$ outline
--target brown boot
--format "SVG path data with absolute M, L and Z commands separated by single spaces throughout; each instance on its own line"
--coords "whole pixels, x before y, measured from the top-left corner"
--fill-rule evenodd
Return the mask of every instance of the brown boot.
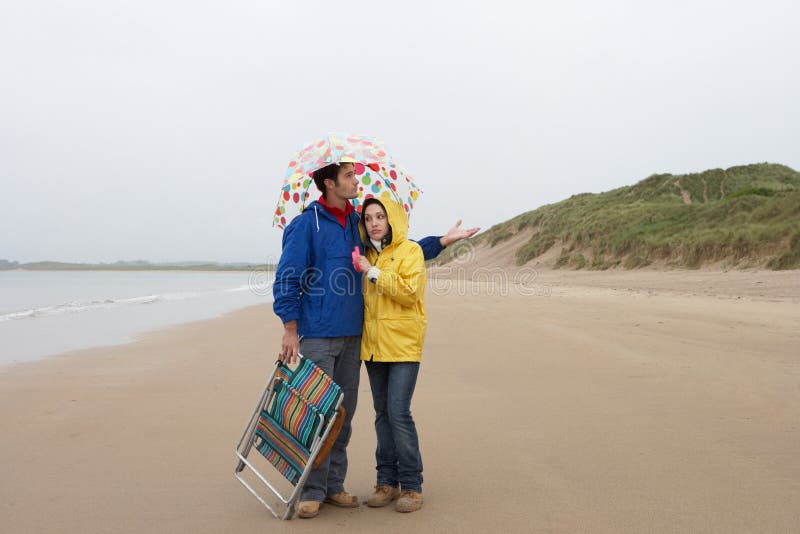
M 387 485 L 376 485 L 374 493 L 365 503 L 370 507 L 384 507 L 400 495 L 400 491 L 399 487 L 394 487 Z
M 354 508 L 359 506 L 358 499 L 356 496 L 352 495 L 345 491 L 343 491 L 338 493 L 327 496 L 324 501 L 325 503 L 332 504 L 336 506 L 347 508 Z
M 303 518 L 312 518 L 317 516 L 319 512 L 320 505 L 320 501 L 300 501 L 297 507 L 298 517 Z
M 405 489 L 400 495 L 396 505 L 396 510 L 399 512 L 413 512 L 418 510 L 422 507 L 423 501 L 422 493 Z

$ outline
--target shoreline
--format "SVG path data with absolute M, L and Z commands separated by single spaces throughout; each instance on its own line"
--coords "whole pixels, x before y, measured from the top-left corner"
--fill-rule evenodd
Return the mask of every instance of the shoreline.
M 47 359 L 74 355 L 83 351 L 89 351 L 99 349 L 110 349 L 135 343 L 141 338 L 177 327 L 223 318 L 230 313 L 258 306 L 271 305 L 271 301 L 256 304 L 250 303 L 235 306 L 220 312 L 206 311 L 202 314 L 208 316 L 177 318 L 163 318 L 158 326 L 135 328 L 129 331 L 111 333 L 103 332 L 103 341 L 89 344 L 79 340 L 62 340 L 59 345 L 73 345 L 75 348 L 61 349 L 41 349 L 31 353 L 17 352 L 10 356 L 4 356 L 0 358 L 0 375 L 15 366 L 33 364 Z M 48 318 L 23 318 L 7 321 L 10 328 L 16 321 L 40 321 Z M 24 323 L 34 331 L 39 324 Z M 79 317 L 85 320 L 78 324 L 88 327 L 86 323 L 89 318 Z M 15 330 L 15 337 L 19 338 L 25 334 Z M 16 342 L 19 347 L 24 342 L 17 338 Z M 120 318 L 106 318 L 110 323 Z M 59 326 L 59 331 L 63 331 L 65 327 Z M 130 310 L 120 310 L 124 313 Z M 91 332 L 84 332 L 87 336 Z
M 180 268 L 172 269 L 168 268 L 158 269 L 137 269 L 133 268 L 103 269 L 99 268 L 95 269 L 29 269 L 15 268 L 13 269 L 1 269 L 0 273 L 5 272 L 171 272 L 190 273 L 194 272 L 203 273 L 230 272 L 236 273 L 239 272 L 249 272 L 258 271 L 275 272 L 275 269 L 262 269 L 258 268 L 248 269 L 188 269 Z
M 211 317 L 196 319 L 198 318 L 189 319 L 152 328 L 141 331 L 131 333 L 126 340 L 117 342 L 105 343 L 50 353 L 30 359 L 6 361 L 0 360 L 0 374 L 19 366 L 34 365 L 55 358 L 81 358 L 82 353 L 116 348 L 136 343 L 145 338 L 164 334 L 169 335 L 170 330 L 190 326 L 197 326 L 203 323 L 223 319 L 227 316 L 234 313 L 264 306 L 271 306 L 271 301 L 257 304 L 249 304 L 219 313 Z
M 638 296 L 703 297 L 724 300 L 747 300 L 757 302 L 788 303 L 800 303 L 800 277 L 794 271 L 776 271 L 760 269 L 745 271 L 678 270 L 663 271 L 647 270 L 586 271 L 540 268 L 532 271 L 537 274 L 527 284 L 527 296 L 548 297 L 554 295 L 567 296 L 587 292 L 594 295 L 620 296 L 624 294 Z M 506 296 L 520 290 L 512 278 L 520 269 L 504 269 L 510 276 L 499 282 L 495 279 L 481 279 L 479 269 L 456 270 L 456 275 L 467 275 L 478 281 L 455 278 L 443 273 L 442 267 L 432 266 L 428 268 L 429 277 L 426 294 L 455 292 L 461 296 L 470 295 Z M 54 352 L 28 360 L 4 362 L 0 360 L 0 374 L 14 366 L 32 364 L 46 359 L 99 349 L 117 347 L 134 343 L 141 338 L 177 327 L 222 318 L 234 312 L 271 304 L 271 300 L 263 303 L 247 304 L 207 318 L 185 320 L 131 333 L 128 340 Z
M 270 301 L 271 275 L 261 276 L 238 272 L 147 272 L 33 271 L 27 272 L 11 272 L 0 276 L 0 290 L 5 296 L 0 314 L 0 365 L 33 360 L 80 349 L 129 343 L 139 334 L 169 326 L 217 316 L 228 311 Z

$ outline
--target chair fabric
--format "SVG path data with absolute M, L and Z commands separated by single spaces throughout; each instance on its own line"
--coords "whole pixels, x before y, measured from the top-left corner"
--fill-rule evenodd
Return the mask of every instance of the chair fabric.
M 259 418 L 255 434 L 262 439 L 256 445 L 256 449 L 286 478 L 293 484 L 296 484 L 309 460 L 310 451 L 299 442 L 264 411 Z
M 309 461 L 311 454 L 310 450 L 316 437 L 324 430 L 335 413 L 338 401 L 342 394 L 340 387 L 311 360 L 304 358 L 294 372 L 283 364 L 279 365 L 274 377 L 272 400 L 259 415 L 255 434 L 259 439 L 254 444 L 257 450 L 286 478 L 294 485 L 298 482 Z
M 269 410 L 269 415 L 296 439 L 306 447 L 310 447 L 322 419 L 318 410 L 295 389 L 282 379 L 276 379 L 274 400 Z
M 325 373 L 316 365 L 310 360 L 304 359 L 302 363 L 297 369 L 289 382 L 299 393 L 319 410 L 325 417 L 327 421 L 333 414 L 333 409 L 341 391 L 340 387 Z

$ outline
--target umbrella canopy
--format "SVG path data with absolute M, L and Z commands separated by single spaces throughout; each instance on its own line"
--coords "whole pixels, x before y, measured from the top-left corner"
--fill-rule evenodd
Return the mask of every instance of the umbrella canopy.
M 312 201 L 317 192 L 312 177 L 314 171 L 331 164 L 354 163 L 356 175 L 360 181 L 358 197 L 351 201 L 354 207 L 360 212 L 363 202 L 371 197 L 392 199 L 401 204 L 408 215 L 422 192 L 413 180 L 392 159 L 387 148 L 383 142 L 372 138 L 356 135 L 337 135 L 333 134 L 306 146 L 292 156 L 284 178 L 274 216 L 273 225 L 282 229 Z

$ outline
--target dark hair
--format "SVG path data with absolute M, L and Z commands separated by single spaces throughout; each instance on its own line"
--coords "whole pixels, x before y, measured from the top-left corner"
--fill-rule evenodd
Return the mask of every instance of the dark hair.
M 372 197 L 365 200 L 363 204 L 361 213 L 364 214 L 367 207 L 372 204 L 378 204 L 384 212 L 388 214 L 387 210 L 381 201 L 378 198 Z M 361 217 L 362 221 L 363 221 L 363 216 Z
M 326 187 L 324 181 L 327 179 L 333 180 L 335 184 L 338 183 L 338 174 L 340 166 L 339 164 L 330 164 L 313 172 L 312 176 L 315 184 L 322 194 L 324 196 L 326 192 Z
M 385 206 L 379 199 L 373 197 L 364 201 L 359 222 L 363 227 L 365 235 L 369 236 L 366 230 L 366 224 L 365 217 L 366 209 L 369 205 L 374 204 L 379 205 L 387 217 L 388 222 L 388 213 Z M 391 224 L 388 224 L 387 235 L 382 240 L 382 246 L 385 247 L 389 245 L 392 241 L 392 229 Z

